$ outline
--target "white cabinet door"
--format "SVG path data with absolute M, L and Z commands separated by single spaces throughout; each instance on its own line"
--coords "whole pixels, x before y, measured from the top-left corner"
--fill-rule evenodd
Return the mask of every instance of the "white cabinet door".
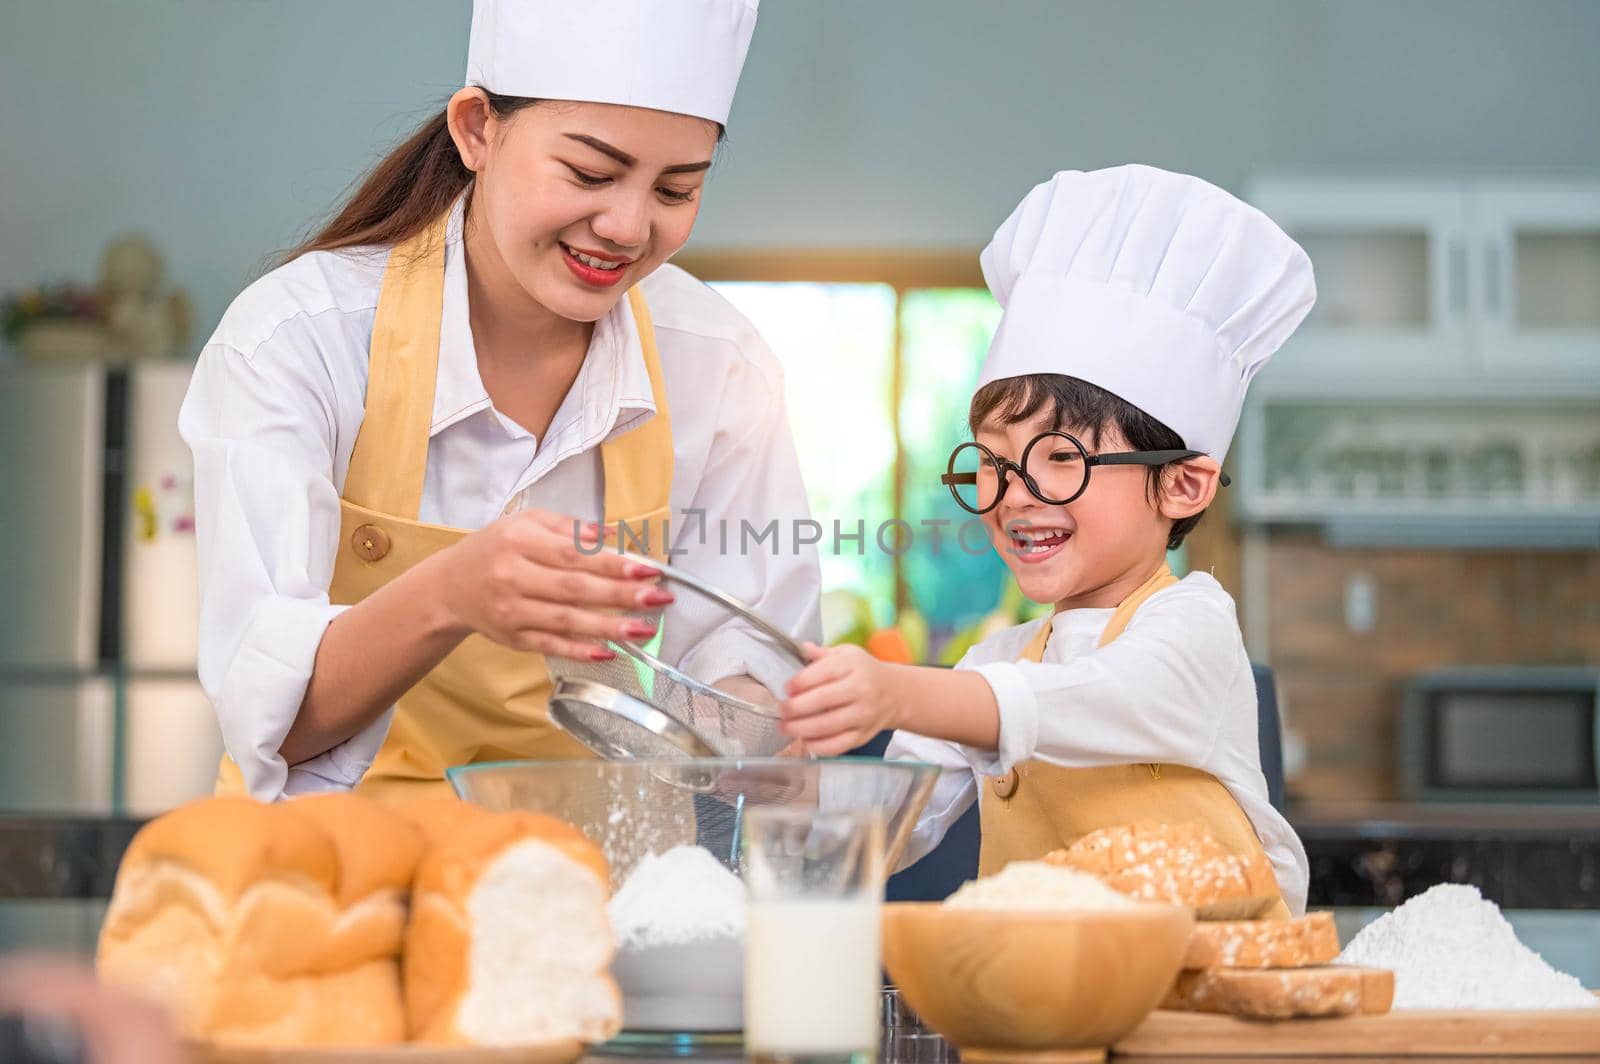
M 1474 282 L 1479 354 L 1484 368 L 1542 379 L 1572 377 L 1600 383 L 1600 180 L 1507 180 L 1475 181 L 1472 194 Z
M 1453 180 L 1429 178 L 1285 178 L 1260 179 L 1252 184 L 1247 197 L 1305 247 L 1316 272 L 1318 300 L 1308 319 L 1274 359 L 1266 373 L 1280 382 L 1291 377 L 1336 378 L 1343 373 L 1381 371 L 1390 377 L 1422 377 L 1463 367 L 1467 342 L 1468 306 L 1468 242 L 1465 185 Z
M 187 801 L 213 793 L 223 746 L 215 713 L 210 702 L 193 676 L 134 675 L 128 679 L 126 699 L 125 759 L 126 807 L 130 815 L 155 816 Z

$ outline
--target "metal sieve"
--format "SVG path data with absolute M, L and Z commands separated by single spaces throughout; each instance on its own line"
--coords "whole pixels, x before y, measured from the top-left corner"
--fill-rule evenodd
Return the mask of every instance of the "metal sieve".
M 688 675 L 641 646 L 616 640 L 607 644 L 618 656 L 610 661 L 593 662 L 555 656 L 546 658 L 554 687 L 550 702 L 550 719 L 599 756 L 609 759 L 644 758 L 763 757 L 777 754 L 792 742 L 779 731 L 781 719 L 775 708 L 758 705 Z M 751 610 L 747 605 L 691 574 L 643 557 L 624 555 L 661 571 L 661 582 L 672 587 L 679 604 L 690 598 L 721 617 L 716 625 L 735 618 L 766 645 L 790 661 L 797 671 L 805 665 L 804 652 L 790 636 Z M 673 606 L 661 613 L 660 630 L 666 629 Z

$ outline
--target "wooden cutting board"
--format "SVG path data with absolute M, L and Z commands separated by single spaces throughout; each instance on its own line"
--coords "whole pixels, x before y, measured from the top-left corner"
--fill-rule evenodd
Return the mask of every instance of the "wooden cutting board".
M 190 1043 L 187 1047 L 191 1064 L 570 1064 L 586 1052 L 587 1047 L 578 1042 L 561 1042 L 548 1045 L 527 1047 L 462 1047 L 413 1044 L 372 1047 L 307 1047 L 283 1049 L 224 1047 L 203 1043 Z
M 1113 1047 L 1113 1054 L 1134 1057 L 1192 1058 L 1203 1057 L 1342 1057 L 1387 1058 L 1429 1056 L 1600 1056 L 1600 1007 L 1595 1009 L 1494 1011 L 1474 1010 L 1397 1010 L 1382 1015 L 1269 1022 L 1243 1020 L 1228 1016 L 1166 1010 L 1154 1011 L 1134 1032 Z

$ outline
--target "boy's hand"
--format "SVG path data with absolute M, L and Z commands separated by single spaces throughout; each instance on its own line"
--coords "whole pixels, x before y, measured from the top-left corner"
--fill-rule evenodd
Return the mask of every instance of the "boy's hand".
M 848 645 L 824 649 L 809 643 L 803 645 L 811 664 L 792 677 L 785 688 L 790 697 L 779 705 L 784 719 L 782 733 L 804 742 L 806 750 L 818 756 L 839 756 L 865 743 L 885 729 L 896 726 L 899 708 L 893 666 L 873 657 L 861 647 Z

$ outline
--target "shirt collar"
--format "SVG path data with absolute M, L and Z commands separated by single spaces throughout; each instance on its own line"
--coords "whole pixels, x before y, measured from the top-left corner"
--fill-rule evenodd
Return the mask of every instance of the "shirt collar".
M 1089 634 L 1097 636 L 1101 633 L 1115 612 L 1115 608 L 1092 608 L 1085 607 L 1054 612 L 1051 622 L 1053 635 L 1066 633 L 1070 636 L 1079 636 Z
M 546 439 L 557 445 L 569 440 L 580 449 L 592 447 L 645 421 L 655 413 L 653 393 L 637 327 L 626 296 L 596 323 L 588 351 L 573 386 L 553 419 Z M 470 323 L 463 231 L 465 193 L 454 204 L 447 224 L 445 274 L 438 361 L 430 437 L 473 415 L 489 410 L 492 404 L 478 370 Z

